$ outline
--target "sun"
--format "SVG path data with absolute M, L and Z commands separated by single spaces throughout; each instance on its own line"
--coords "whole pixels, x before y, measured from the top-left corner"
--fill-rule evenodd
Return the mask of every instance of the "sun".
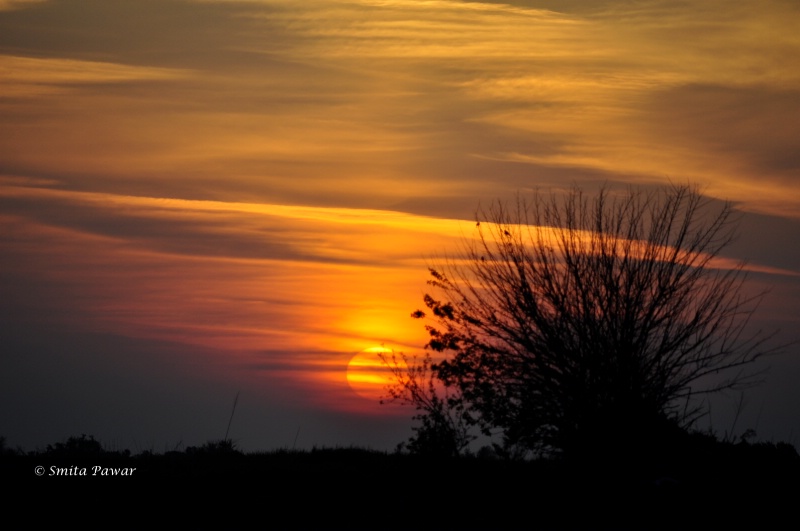
M 354 355 L 347 366 L 347 379 L 348 383 L 355 393 L 364 398 L 375 401 L 379 401 L 383 397 L 387 395 L 385 387 L 393 382 L 391 371 L 381 360 L 380 355 L 392 356 L 392 349 L 381 346 L 368 348 Z

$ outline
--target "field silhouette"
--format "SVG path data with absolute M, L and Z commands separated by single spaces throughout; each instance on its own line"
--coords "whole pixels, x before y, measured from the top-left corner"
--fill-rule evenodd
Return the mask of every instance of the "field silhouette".
M 739 528 L 746 520 L 763 525 L 794 508 L 800 476 L 800 457 L 792 444 L 720 440 L 708 434 L 690 433 L 660 454 L 580 462 L 549 458 L 523 460 L 501 459 L 486 447 L 476 453 L 444 459 L 350 447 L 313 449 L 309 451 L 279 450 L 243 453 L 230 440 L 214 441 L 179 451 L 131 453 L 127 450 L 108 450 L 92 437 L 83 435 L 30 452 L 3 447 L 0 475 L 17 496 L 45 501 L 60 500 L 78 493 L 79 499 L 123 505 L 130 500 L 151 500 L 168 512 L 185 511 L 184 521 L 205 524 L 220 518 L 228 526 L 252 526 L 257 513 L 259 527 L 271 529 L 666 529 L 729 525 Z M 133 470 L 128 476 L 112 470 Z

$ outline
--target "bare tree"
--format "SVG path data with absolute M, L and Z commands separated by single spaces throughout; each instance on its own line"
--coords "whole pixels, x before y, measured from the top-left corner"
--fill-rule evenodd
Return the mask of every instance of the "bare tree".
M 631 189 L 619 194 L 605 188 L 591 199 L 577 187 L 563 197 L 535 195 L 530 203 L 521 199 L 510 208 L 498 202 L 478 216 L 475 239 L 465 240 L 462 251 L 431 271 L 433 292 L 424 297 L 430 316 L 428 348 L 441 353 L 445 360 L 429 367 L 437 379 L 459 392 L 460 404 L 486 433 L 502 432 L 506 445 L 573 453 L 661 437 L 672 431 L 685 429 L 704 412 L 696 396 L 753 384 L 754 373 L 746 371 L 764 352 L 766 335 L 749 333 L 748 322 L 762 296 L 747 296 L 742 288 L 746 277 L 743 264 L 731 266 L 720 254 L 734 239 L 736 222 L 731 203 L 717 209 L 692 186 L 675 186 L 654 192 Z

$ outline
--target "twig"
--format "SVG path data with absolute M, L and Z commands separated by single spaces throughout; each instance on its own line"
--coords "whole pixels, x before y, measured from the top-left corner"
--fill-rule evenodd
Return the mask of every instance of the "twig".
M 294 440 L 292 448 L 293 452 L 295 449 L 296 443 L 299 436 L 300 431 L 300 427 L 299 425 Z
M 224 441 L 228 442 L 228 436 L 230 428 L 235 411 L 237 404 L 240 392 L 237 392 L 237 393 L 234 400 L 231 415 L 229 419 L 229 423 L 228 423 L 225 436 Z

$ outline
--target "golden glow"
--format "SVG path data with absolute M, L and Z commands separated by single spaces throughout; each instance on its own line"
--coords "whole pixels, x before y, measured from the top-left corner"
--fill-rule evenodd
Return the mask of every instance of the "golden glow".
M 377 402 L 387 397 L 386 387 L 394 382 L 392 374 L 388 367 L 382 360 L 381 356 L 391 357 L 393 349 L 382 347 L 369 347 L 353 356 L 347 367 L 347 381 L 352 390 L 365 399 Z
M 361 411 L 364 407 L 347 398 L 348 388 L 375 404 L 384 391 L 388 376 L 376 357 L 382 348 L 364 349 L 365 344 L 389 344 L 408 354 L 422 347 L 428 337 L 421 323 L 409 315 L 422 305 L 428 261 L 435 263 L 437 252 L 457 250 L 463 237 L 477 238 L 476 224 L 389 211 L 160 198 L 53 189 L 50 181 L 7 177 L 0 188 L 0 199 L 19 202 L 19 214 L 0 216 L 5 234 L 14 239 L 4 248 L 17 257 L 17 266 L 9 265 L 9 274 L 33 274 L 38 281 L 57 282 L 69 272 L 70 285 L 60 295 L 71 301 L 73 325 L 98 331 L 213 348 L 226 353 L 228 363 L 261 366 L 303 389 L 321 405 Z M 27 203 L 42 206 L 45 222 L 23 221 Z M 753 264 L 748 270 L 793 275 L 797 273 Z M 106 227 L 109 219 L 125 220 L 126 228 L 118 233 L 116 226 Z M 735 267 L 735 261 L 719 259 L 713 266 Z M 499 230 L 489 222 L 480 224 L 483 231 Z M 542 234 L 554 237 L 549 229 Z

